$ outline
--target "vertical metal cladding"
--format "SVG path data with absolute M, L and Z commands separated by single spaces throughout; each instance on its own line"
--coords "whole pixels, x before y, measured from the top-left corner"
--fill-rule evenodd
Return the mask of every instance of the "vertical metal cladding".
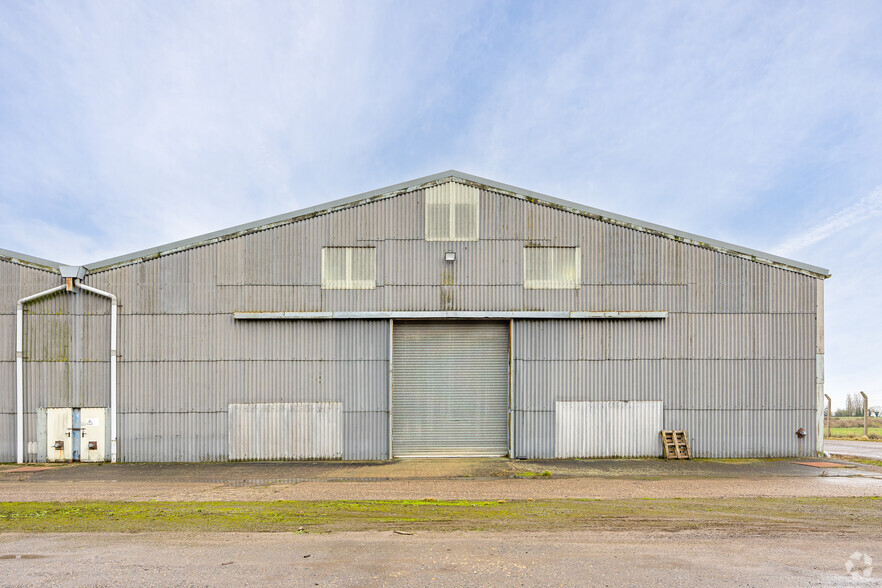
M 145 413 L 121 412 L 118 417 L 120 461 L 137 462 L 197 462 L 226 461 L 228 449 L 228 412 L 163 412 Z
M 70 296 L 56 294 L 25 305 L 23 319 L 23 402 L 24 448 L 33 447 L 37 437 L 37 411 L 40 406 L 47 406 L 70 397 L 72 390 L 77 391 L 82 383 L 82 350 L 76 345 L 72 346 L 71 334 L 77 323 Z M 0 325 L 3 329 L 3 342 L 0 346 L 0 380 L 4 393 L 0 394 L 0 424 L 3 428 L 0 438 L 0 461 L 14 461 L 16 442 L 16 354 L 15 349 L 16 327 L 16 303 L 20 299 L 60 285 L 59 275 L 0 258 Z M 32 455 L 25 449 L 25 459 L 36 459 L 36 454 Z
M 257 403 L 229 405 L 229 460 L 262 460 L 341 459 L 343 454 L 343 421 L 342 402 L 297 402 L 293 403 Z
M 514 404 L 527 428 L 554 413 L 557 402 L 637 401 L 661 400 L 664 404 L 665 428 L 686 428 L 694 442 L 693 450 L 698 457 L 757 457 L 812 454 L 814 441 L 799 443 L 794 433 L 801 427 L 809 431 L 815 420 L 806 420 L 814 409 L 815 362 L 801 337 L 782 336 L 781 320 L 753 320 L 746 314 L 748 327 L 743 330 L 720 328 L 698 316 L 698 325 L 707 324 L 708 328 L 695 330 L 695 326 L 672 315 L 667 321 L 515 321 L 514 350 L 515 369 Z M 710 341 L 695 354 L 668 342 L 689 339 Z M 521 447 L 530 447 L 527 457 L 546 457 L 549 447 L 521 442 Z M 775 341 L 754 347 L 718 346 L 720 341 Z M 660 329 L 675 331 L 659 337 L 652 334 Z M 795 315 L 795 325 L 803 324 L 800 315 Z
M 372 321 L 237 323 L 229 316 L 178 316 L 128 315 L 120 318 L 124 340 L 130 335 L 131 347 L 120 362 L 120 412 L 137 428 L 135 432 L 120 429 L 120 454 L 125 461 L 212 461 L 228 459 L 228 405 L 238 403 L 341 403 L 343 439 L 342 456 L 346 459 L 384 459 L 388 450 L 386 439 L 388 408 L 386 361 L 386 321 Z M 177 422 L 188 424 L 176 437 L 151 432 L 151 426 L 166 427 L 168 415 L 180 415 Z M 162 354 L 176 348 L 179 359 L 170 359 Z M 156 459 L 151 457 L 145 446 L 154 443 Z
M 663 429 L 663 401 L 610 401 L 564 402 L 557 401 L 555 405 L 555 458 L 566 458 L 648 457 L 661 455 L 662 450 L 659 432 Z
M 401 311 L 666 310 L 666 320 L 592 321 L 514 321 L 512 402 L 515 457 L 554 457 L 556 402 L 663 401 L 665 427 L 689 429 L 697 456 L 808 455 L 818 441 L 814 426 L 822 377 L 823 347 L 818 342 L 822 301 L 817 278 L 481 188 L 477 241 L 426 241 L 424 189 L 406 193 L 103 270 L 88 274 L 83 282 L 119 296 L 119 459 L 130 461 L 209 461 L 229 458 L 229 404 L 342 402 L 343 459 L 380 459 L 388 456 L 388 324 L 384 321 L 236 322 L 231 313 L 240 311 L 396 310 Z M 99 405 L 109 394 L 109 303 L 97 296 L 63 293 L 28 306 L 25 318 L 25 442 L 36 441 L 36 410 L 52 406 Z M 6 260 L 0 262 L 0 366 L 0 380 L 9 393 L 0 395 L 0 460 L 14 459 L 14 438 L 10 432 L 15 410 L 15 301 L 61 283 L 59 275 Z M 524 246 L 580 247 L 580 288 L 568 290 L 524 290 Z M 374 247 L 377 253 L 375 290 L 322 290 L 321 247 Z M 801 444 L 793 434 L 800 426 L 813 433 Z M 443 260 L 446 250 L 457 253 L 454 263 Z
M 665 429 L 686 430 L 690 438 L 691 449 L 695 457 L 716 458 L 814 456 L 817 439 L 812 426 L 816 415 L 814 410 L 671 410 L 665 409 Z M 801 440 L 795 433 L 800 428 L 804 428 L 809 435 Z
M 555 426 L 555 411 L 530 411 L 514 409 L 512 415 L 513 425 L 515 432 L 513 457 L 523 459 L 545 459 L 554 458 Z

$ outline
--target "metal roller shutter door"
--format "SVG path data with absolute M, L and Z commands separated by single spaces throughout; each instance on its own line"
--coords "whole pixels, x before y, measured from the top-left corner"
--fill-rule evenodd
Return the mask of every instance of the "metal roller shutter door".
M 404 457 L 429 456 L 500 456 L 508 454 L 509 365 L 509 322 L 445 321 L 424 322 L 396 321 L 393 330 L 393 455 Z

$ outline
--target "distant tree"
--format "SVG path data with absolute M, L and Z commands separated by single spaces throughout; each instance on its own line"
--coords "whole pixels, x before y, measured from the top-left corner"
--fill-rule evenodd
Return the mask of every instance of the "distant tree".
M 847 416 L 863 416 L 863 399 L 861 395 L 857 393 L 850 393 L 846 395 L 846 408 Z

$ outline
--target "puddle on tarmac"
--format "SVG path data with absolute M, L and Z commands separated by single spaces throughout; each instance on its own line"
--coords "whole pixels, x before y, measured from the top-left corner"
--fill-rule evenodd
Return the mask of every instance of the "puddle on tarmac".
M 0 556 L 0 560 L 25 559 L 38 559 L 51 557 L 47 555 L 27 554 L 5 554 Z
M 250 479 L 238 480 L 220 479 L 206 480 L 207 483 L 215 483 L 233 487 L 256 486 L 264 486 L 276 484 L 283 484 L 292 485 L 307 482 L 370 482 L 389 481 L 393 478 L 385 477 L 367 478 L 330 478 L 326 479 L 316 478 L 289 478 L 281 479 L 277 478 L 269 479 Z
M 871 487 L 877 489 L 882 488 L 882 477 L 872 474 L 868 472 L 867 475 L 861 474 L 849 476 L 820 476 L 816 478 L 824 483 L 859 488 Z

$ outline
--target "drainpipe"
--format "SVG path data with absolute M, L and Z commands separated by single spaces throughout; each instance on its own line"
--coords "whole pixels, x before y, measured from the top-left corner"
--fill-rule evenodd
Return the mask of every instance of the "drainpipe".
M 81 283 L 79 278 L 75 280 L 76 286 L 88 292 L 111 299 L 111 323 L 110 346 L 110 401 L 111 423 L 111 463 L 116 463 L 117 459 L 117 379 L 116 375 L 117 359 L 117 324 L 118 302 L 117 296 L 113 294 Z
M 23 308 L 25 304 L 63 290 L 68 289 L 68 285 L 61 285 L 18 300 L 16 316 L 16 429 L 17 433 L 16 444 L 16 451 L 17 463 L 23 463 L 24 449 L 23 406 Z

